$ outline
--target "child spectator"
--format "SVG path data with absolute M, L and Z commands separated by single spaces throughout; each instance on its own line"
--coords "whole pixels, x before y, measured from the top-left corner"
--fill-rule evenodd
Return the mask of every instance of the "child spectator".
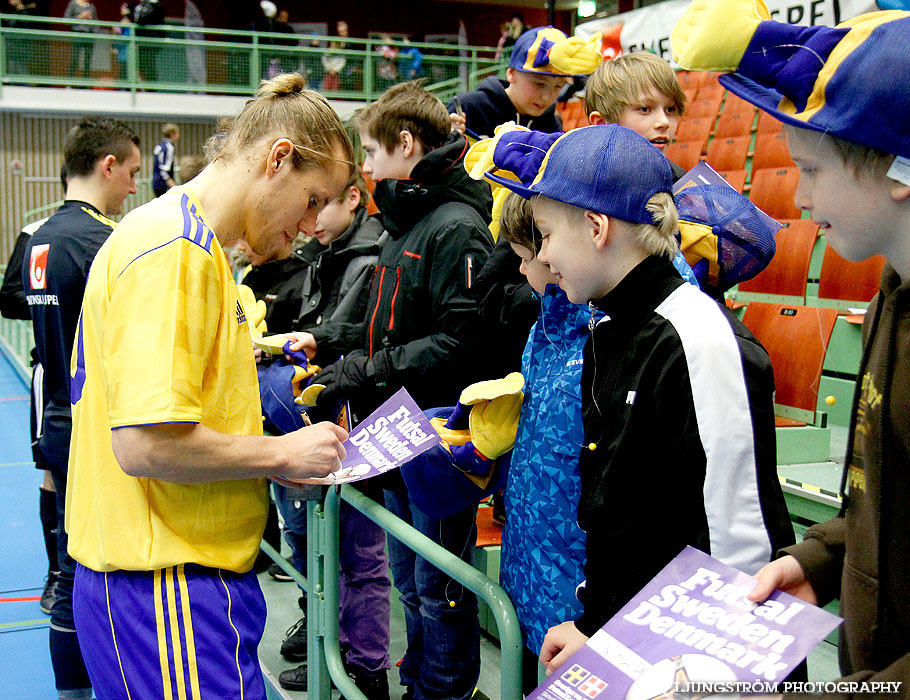
M 768 356 L 746 328 L 729 312 L 680 278 L 671 261 L 676 253 L 677 214 L 672 195 L 673 176 L 668 161 L 641 136 L 619 125 L 589 126 L 568 133 L 554 143 L 530 188 L 500 177 L 499 181 L 529 199 L 543 240 L 538 258 L 549 266 L 570 301 L 604 312 L 585 347 L 581 386 L 584 433 L 580 458 L 581 490 L 577 520 L 586 533 L 585 584 L 578 590 L 583 613 L 547 631 L 539 658 L 552 672 L 687 544 L 752 574 L 768 561 L 777 546 L 793 543 L 793 534 L 776 471 L 772 397 L 773 379 Z
M 726 88 L 784 122 L 791 154 L 801 174 L 794 202 L 820 224 L 829 243 L 846 259 L 858 261 L 877 254 L 887 257 L 879 293 L 871 303 L 863 325 L 863 351 L 843 478 L 844 506 L 839 517 L 808 529 L 803 542 L 784 550 L 784 555 L 758 572 L 759 584 L 749 597 L 760 602 L 777 587 L 819 606 L 839 597 L 845 624 L 841 627 L 839 651 L 841 670 L 847 681 L 902 681 L 902 687 L 893 697 L 910 698 L 910 599 L 905 595 L 910 582 L 906 508 L 908 490 L 907 395 L 907 281 L 910 277 L 910 129 L 906 118 L 910 103 L 904 80 L 910 71 L 910 12 L 882 12 L 859 16 L 837 27 L 798 27 L 776 22 L 746 2 L 694 3 L 674 30 L 672 47 L 682 66 L 736 72 L 719 78 Z M 825 695 L 844 699 L 854 694 Z
M 503 533 L 500 581 L 516 608 L 524 642 L 523 689 L 526 695 L 537 686 L 537 659 L 547 629 L 582 612 L 574 590 L 584 579 L 585 536 L 573 517 L 566 517 L 577 509 L 580 489 L 578 458 L 583 438 L 581 388 L 582 352 L 588 333 L 589 309 L 569 302 L 548 267 L 537 258 L 541 240 L 532 218 L 530 203 L 512 192 L 503 207 L 500 232 L 520 260 L 520 269 L 541 300 L 540 311 L 523 353 L 521 367 L 525 378 L 524 399 L 504 495 L 507 518 Z
M 639 51 L 602 62 L 589 78 L 585 87 L 584 107 L 589 121 L 592 125 L 616 123 L 637 132 L 662 151 L 674 138 L 680 120 L 685 113 L 686 97 L 680 86 L 673 70 L 665 60 L 649 52 Z M 675 180 L 686 174 L 681 167 L 671 162 Z
M 296 313 L 292 327 L 316 327 L 340 318 L 364 318 L 369 291 L 369 284 L 379 251 L 379 239 L 384 229 L 378 219 L 366 215 L 368 196 L 363 176 L 359 171 L 354 173 L 341 193 L 320 212 L 309 243 L 295 253 L 303 260 L 303 268 L 294 278 Z M 340 505 L 340 639 L 346 650 L 346 663 L 365 692 L 387 693 L 387 686 L 368 683 L 379 676 L 353 669 L 376 667 L 386 661 L 388 645 L 389 587 L 384 530 L 343 501 Z M 275 484 L 275 499 L 284 520 L 284 536 L 291 548 L 291 559 L 295 567 L 306 575 L 307 491 Z M 306 661 L 307 636 L 305 617 L 289 629 L 281 648 L 282 655 L 290 661 Z M 307 690 L 307 665 L 303 665 L 279 673 L 279 683 L 287 690 Z
M 155 147 L 153 152 L 154 160 L 152 183 L 153 190 L 156 197 L 160 197 L 168 190 L 176 185 L 174 178 L 175 170 L 175 146 L 180 137 L 179 127 L 172 123 L 167 123 L 162 128 L 162 139 Z
M 491 197 L 487 184 L 470 180 L 461 163 L 468 144 L 461 134 L 450 134 L 449 116 L 441 102 L 412 81 L 391 87 L 381 98 L 357 114 L 356 123 L 366 157 L 363 171 L 377 181 L 374 195 L 389 237 L 381 249 L 365 315 L 352 324 L 328 323 L 300 336 L 292 350 L 306 349 L 308 355 L 345 352 L 344 358 L 325 369 L 313 381 L 327 386 L 318 399 L 321 406 L 346 396 L 355 414 L 365 415 L 399 388 L 406 387 L 420 406 L 454 405 L 463 387 L 472 383 L 478 373 L 464 340 L 478 313 L 470 292 L 474 276 L 487 257 L 491 242 L 488 231 Z M 389 538 L 390 564 L 405 610 L 409 646 L 399 669 L 401 681 L 416 698 L 470 698 L 479 674 L 479 633 L 476 596 L 432 567 L 415 564 L 416 554 L 393 538 Z M 412 506 L 399 474 L 386 481 L 386 507 L 438 543 L 470 562 L 475 528 L 473 506 L 449 518 L 430 520 Z
M 515 44 L 505 82 L 494 76 L 483 80 L 475 91 L 460 94 L 447 105 L 452 121 L 453 127 L 473 138 L 492 137 L 496 126 L 511 121 L 545 132 L 562 132 L 562 124 L 555 112 L 555 103 L 560 91 L 572 76 L 589 74 L 600 61 L 600 54 L 593 47 L 574 37 L 570 40 L 560 30 L 547 26 L 522 33 Z M 464 115 L 457 114 L 459 102 Z

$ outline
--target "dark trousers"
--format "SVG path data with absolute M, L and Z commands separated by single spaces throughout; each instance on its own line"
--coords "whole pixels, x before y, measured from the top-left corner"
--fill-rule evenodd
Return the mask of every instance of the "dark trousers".
M 478 679 L 480 666 L 478 604 L 474 594 L 390 535 L 388 542 L 391 567 L 395 584 L 404 607 L 408 646 L 399 670 L 402 685 L 412 688 L 414 700 L 467 700 L 472 695 Z M 476 540 L 476 504 L 444 519 L 430 518 L 412 504 L 407 494 L 386 489 L 385 500 L 387 509 L 449 551 L 468 563 L 472 563 Z

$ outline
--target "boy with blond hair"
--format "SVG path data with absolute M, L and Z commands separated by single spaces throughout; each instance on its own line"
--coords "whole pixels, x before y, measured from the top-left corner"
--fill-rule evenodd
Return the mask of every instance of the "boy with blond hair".
M 671 262 L 676 253 L 677 213 L 672 193 L 673 178 L 668 161 L 641 136 L 619 125 L 598 125 L 571 131 L 552 144 L 530 188 L 502 177 L 498 181 L 532 201 L 533 217 L 543 236 L 538 259 L 547 264 L 570 301 L 591 306 L 591 335 L 584 348 L 581 388 L 584 433 L 579 461 L 581 484 L 577 523 L 586 531 L 585 581 L 578 592 L 584 611 L 576 618 L 550 628 L 544 639 L 539 660 L 554 671 L 686 545 L 695 546 L 730 565 L 753 573 L 770 560 L 774 548 L 794 541 L 776 471 L 772 396 L 773 379 L 767 354 L 738 319 L 681 278 Z M 595 323 L 594 311 L 605 314 Z M 500 143 L 496 153 L 512 145 Z
M 662 151 L 674 139 L 680 120 L 685 113 L 686 99 L 673 70 L 666 61 L 648 52 L 634 52 L 602 63 L 589 78 L 585 87 L 584 106 L 589 121 L 592 125 L 616 123 L 638 133 Z M 676 180 L 686 173 L 683 169 L 671 162 Z
M 808 529 L 803 542 L 779 553 L 784 555 L 758 572 L 759 583 L 749 598 L 761 602 L 777 587 L 818 606 L 840 597 L 843 620 L 839 650 L 841 670 L 847 681 L 902 682 L 899 692 L 889 697 L 910 698 L 910 551 L 906 512 L 910 482 L 908 471 L 907 333 L 904 321 L 908 312 L 907 281 L 910 277 L 910 97 L 905 81 L 910 69 L 910 12 L 880 12 L 861 15 L 835 27 L 798 27 L 772 21 L 763 4 L 731 0 L 693 3 L 673 31 L 673 50 L 679 64 L 687 68 L 733 71 L 719 80 L 728 89 L 784 122 L 791 154 L 801 174 L 794 202 L 818 223 L 829 242 L 846 259 L 858 261 L 877 254 L 887 257 L 879 293 L 871 302 L 863 326 L 863 351 L 842 485 L 844 504 L 840 516 Z

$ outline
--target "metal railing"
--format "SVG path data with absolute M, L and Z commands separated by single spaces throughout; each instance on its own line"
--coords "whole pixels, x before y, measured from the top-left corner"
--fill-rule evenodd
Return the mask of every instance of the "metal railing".
M 343 697 L 359 700 L 365 698 L 345 672 L 340 652 L 338 590 L 339 562 L 339 501 L 343 499 L 429 562 L 475 593 L 486 602 L 492 611 L 498 627 L 501 655 L 501 700 L 521 700 L 522 647 L 521 635 L 514 607 L 503 589 L 486 576 L 409 525 L 371 499 L 346 484 L 338 490 L 330 488 L 322 504 L 317 500 L 308 500 L 307 531 L 308 579 L 300 574 L 267 543 L 262 543 L 262 549 L 307 592 L 308 695 L 311 699 L 328 700 L 331 696 L 331 682 L 335 684 Z
M 138 91 L 248 95 L 256 89 L 260 80 L 284 72 L 298 72 L 306 78 L 309 86 L 331 98 L 371 102 L 392 84 L 416 77 L 425 77 L 429 89 L 445 101 L 460 90 L 472 89 L 485 77 L 504 74 L 509 58 L 497 58 L 494 47 L 425 43 L 244 31 L 173 25 L 146 27 L 109 22 L 0 14 L 0 88 L 10 84 L 126 90 L 134 94 Z

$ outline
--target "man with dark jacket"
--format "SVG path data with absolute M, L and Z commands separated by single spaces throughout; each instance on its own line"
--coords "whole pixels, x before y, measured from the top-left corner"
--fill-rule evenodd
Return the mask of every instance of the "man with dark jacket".
M 50 649 L 58 695 L 69 698 L 90 698 L 92 694 L 73 620 L 72 595 L 75 561 L 68 553 L 64 514 L 72 424 L 70 397 L 70 365 L 88 271 L 98 251 L 116 225 L 107 216 L 121 213 L 123 202 L 128 195 L 136 192 L 135 178 L 140 168 L 139 137 L 123 122 L 102 118 L 85 118 L 69 132 L 64 143 L 64 158 L 68 181 L 67 195 L 63 205 L 31 238 L 24 253 L 22 264 L 23 285 L 33 324 L 37 351 L 44 370 L 43 385 L 45 408 L 37 446 L 44 464 L 51 472 L 56 489 L 58 525 L 57 536 L 60 573 L 50 627 Z
M 320 404 L 348 397 L 356 414 L 365 416 L 399 388 L 405 387 L 422 407 L 454 405 L 462 389 L 479 378 L 464 338 L 477 318 L 477 307 L 470 288 L 492 245 L 488 229 L 492 199 L 487 184 L 469 179 L 462 163 L 468 144 L 463 136 L 450 133 L 449 115 L 440 101 L 414 83 L 398 84 L 358 114 L 356 121 L 366 158 L 363 170 L 378 182 L 374 195 L 389 237 L 381 247 L 365 316 L 356 323 L 327 324 L 301 336 L 294 349 L 306 349 L 309 354 L 334 348 L 347 354 L 314 378 L 314 383 L 325 385 Z M 394 582 L 401 595 L 407 621 L 408 649 L 399 667 L 400 678 L 415 700 L 435 698 L 467 699 L 473 693 L 479 673 L 479 631 L 476 596 L 415 555 L 394 538 L 389 538 L 389 553 Z M 431 519 L 413 506 L 397 473 L 385 485 L 385 503 L 390 510 L 453 553 L 470 561 L 475 534 L 475 504 L 445 519 Z

